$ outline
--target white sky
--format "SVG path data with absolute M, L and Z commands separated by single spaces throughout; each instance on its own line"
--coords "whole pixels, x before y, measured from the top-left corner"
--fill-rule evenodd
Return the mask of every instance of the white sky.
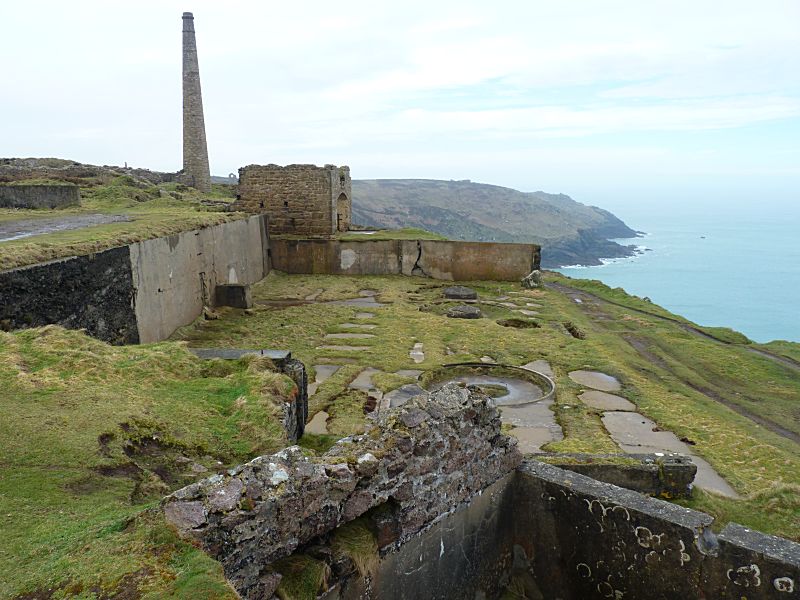
M 181 12 L 194 11 L 212 174 L 225 175 L 249 163 L 349 163 L 354 178 L 415 177 L 474 180 L 530 190 L 565 192 L 582 201 L 607 206 L 621 200 L 676 199 L 697 194 L 748 200 L 763 194 L 788 201 L 798 199 L 800 187 L 800 0 L 720 1 L 566 0 L 562 1 L 312 2 L 46 2 L 0 4 L 0 49 L 3 57 L 0 96 L 0 156 L 55 156 L 98 164 L 123 164 L 173 171 L 181 167 Z

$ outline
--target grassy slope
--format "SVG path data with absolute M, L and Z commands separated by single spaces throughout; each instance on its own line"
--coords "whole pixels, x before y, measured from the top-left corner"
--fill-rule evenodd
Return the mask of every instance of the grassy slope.
M 365 365 L 383 370 L 373 381 L 385 391 L 410 380 L 393 374 L 403 368 L 433 369 L 444 362 L 475 360 L 486 354 L 511 365 L 544 358 L 554 367 L 559 393 L 554 409 L 566 437 L 548 448 L 554 451 L 614 452 L 616 448 L 595 412 L 576 399 L 582 388 L 566 377 L 575 368 L 593 368 L 618 376 L 624 385 L 622 393 L 659 425 L 695 442 L 694 450 L 708 460 L 745 497 L 738 502 L 698 493 L 689 505 L 758 529 L 800 540 L 800 448 L 693 388 L 701 384 L 787 426 L 797 423 L 797 374 L 736 344 L 725 344 L 687 332 L 685 321 L 656 306 L 598 284 L 549 275 L 547 281 L 583 289 L 609 301 L 586 307 L 557 289 L 523 290 L 513 283 L 471 282 L 483 299 L 508 294 L 521 305 L 537 303 L 539 329 L 515 329 L 500 326 L 496 321 L 520 315 L 505 307 L 482 305 L 487 318 L 471 321 L 444 318 L 447 305 L 438 303 L 444 282 L 402 277 L 289 276 L 274 272 L 254 288 L 257 305 L 254 311 L 223 309 L 219 320 L 199 320 L 174 336 L 199 346 L 289 348 L 308 365 L 349 362 L 324 384 L 312 400 L 311 411 L 328 410 L 330 436 L 305 436 L 305 446 L 321 451 L 337 437 L 363 430 L 365 394 L 345 389 Z M 111 347 L 78 334 L 53 327 L 0 335 L 0 385 L 6 392 L 0 408 L 0 514 L 8 515 L 0 541 L 0 597 L 61 584 L 54 598 L 81 593 L 87 598 L 131 588 L 154 597 L 220 598 L 229 593 L 218 565 L 193 547 L 178 541 L 156 516 L 140 513 L 166 492 L 199 475 L 187 471 L 185 457 L 213 471 L 274 449 L 284 443 L 275 422 L 277 400 L 287 393 L 288 382 L 245 362 L 199 362 L 173 342 L 129 348 Z M 376 289 L 387 306 L 374 310 L 375 338 L 347 342 L 368 347 L 362 352 L 319 350 L 326 333 L 346 331 L 340 326 L 363 308 L 321 303 L 276 307 L 266 303 L 278 299 L 301 299 L 320 290 L 319 302 L 355 297 L 361 289 Z M 415 342 L 423 342 L 426 360 L 417 366 L 407 354 Z M 562 324 L 569 321 L 586 335 L 581 341 L 568 334 Z M 139 470 L 135 477 L 123 476 L 132 462 Z M 635 338 L 645 355 L 630 343 Z
M 520 315 L 504 307 L 481 306 L 488 318 L 470 321 L 443 318 L 446 305 L 435 305 L 444 282 L 398 277 L 287 276 L 275 272 L 254 289 L 258 299 L 294 298 L 299 300 L 323 288 L 322 301 L 356 296 L 360 289 L 377 289 L 387 307 L 376 310 L 374 339 L 348 340 L 348 344 L 368 347 L 360 352 L 318 350 L 326 333 L 345 331 L 337 325 L 350 320 L 363 309 L 329 304 L 296 305 L 281 309 L 261 305 L 251 316 L 231 309 L 219 321 L 203 321 L 179 334 L 195 345 L 270 346 L 291 347 L 306 364 L 353 362 L 324 384 L 312 403 L 311 413 L 325 409 L 330 413 L 329 428 L 341 434 L 359 430 L 358 421 L 352 419 L 358 400 L 345 388 L 363 366 L 372 366 L 389 373 L 406 368 L 431 369 L 442 363 L 475 360 L 486 354 L 506 363 L 521 364 L 541 357 L 549 361 L 555 370 L 559 391 L 555 411 L 567 437 L 548 448 L 554 451 L 614 452 L 616 447 L 601 424 L 598 412 L 583 406 L 577 398 L 582 389 L 565 375 L 570 369 L 593 368 L 618 376 L 624 383 L 623 394 L 661 426 L 695 442 L 694 450 L 709 461 L 744 496 L 742 502 L 711 498 L 699 492 L 692 505 L 763 530 L 800 539 L 799 445 L 763 428 L 691 386 L 707 386 L 747 409 L 798 430 L 798 380 L 792 371 L 739 347 L 688 333 L 681 325 L 685 321 L 656 306 L 595 283 L 582 283 L 550 274 L 552 281 L 587 287 L 613 301 L 654 313 L 650 316 L 622 306 L 604 305 L 602 318 L 594 319 L 567 295 L 554 290 L 526 291 L 522 299 L 541 304 L 538 329 L 512 329 L 497 325 L 496 320 Z M 515 283 L 469 282 L 485 298 L 521 291 Z M 670 368 L 666 370 L 648 360 L 627 340 L 633 337 Z M 417 341 L 423 342 L 426 360 L 416 366 L 407 354 Z M 585 333 L 585 340 L 574 339 L 562 326 L 568 320 Z M 336 416 L 337 402 L 350 417 L 340 423 Z
M 49 327 L 13 333 L 0 333 L 0 386 L 3 390 L 0 417 L 0 513 L 4 516 L 3 534 L 0 538 L 0 597 L 7 598 L 26 591 L 61 586 L 53 597 L 72 596 L 82 591 L 84 597 L 133 589 L 143 593 L 199 598 L 234 597 L 224 581 L 219 565 L 189 544 L 178 541 L 157 517 L 140 513 L 169 492 L 196 479 L 203 467 L 212 473 L 283 446 L 286 442 L 278 420 L 281 400 L 293 392 L 294 385 L 288 378 L 265 370 L 258 361 L 202 362 L 176 343 L 114 348 L 77 332 Z
M 232 200 L 230 186 L 214 186 L 213 194 L 202 196 L 190 188 L 173 183 L 150 186 L 135 183 L 130 177 L 120 176 L 106 184 L 90 179 L 84 180 L 81 188 L 82 206 L 55 210 L 0 209 L 0 222 L 14 220 L 97 213 L 129 216 L 131 221 L 98 225 L 87 228 L 59 232 L 0 243 L 0 271 L 62 257 L 91 253 L 134 242 L 216 224 L 243 217 L 242 213 L 227 213 L 203 205 L 199 200 L 207 198 L 223 202 Z M 162 197 L 160 190 L 164 190 L 166 196 Z

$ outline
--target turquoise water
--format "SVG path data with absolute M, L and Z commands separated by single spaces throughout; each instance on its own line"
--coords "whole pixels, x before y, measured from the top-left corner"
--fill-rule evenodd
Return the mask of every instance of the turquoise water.
M 558 271 L 575 278 L 598 279 L 612 287 L 621 287 L 631 294 L 648 297 L 654 302 L 701 325 L 732 327 L 758 342 L 780 339 L 800 342 L 800 322 L 798 304 L 800 289 L 800 207 L 785 203 L 771 205 L 767 202 L 732 206 L 700 202 L 694 205 L 678 208 L 645 206 L 610 209 L 632 228 L 647 232 L 645 237 L 620 242 L 650 249 L 633 258 L 615 260 L 598 267 L 566 267 Z

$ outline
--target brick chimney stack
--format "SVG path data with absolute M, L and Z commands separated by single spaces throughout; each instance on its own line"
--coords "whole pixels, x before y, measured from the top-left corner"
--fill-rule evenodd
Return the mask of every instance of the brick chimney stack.
M 184 182 L 202 192 L 210 192 L 211 184 L 201 91 L 193 14 L 185 11 L 182 16 L 183 26 L 183 175 Z

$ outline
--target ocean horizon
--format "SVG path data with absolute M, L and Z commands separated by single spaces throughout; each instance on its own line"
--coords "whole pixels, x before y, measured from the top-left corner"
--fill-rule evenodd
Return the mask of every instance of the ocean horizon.
M 800 320 L 798 316 L 797 299 L 800 292 L 800 245 L 798 233 L 800 210 L 796 205 L 760 201 L 756 204 L 737 204 L 729 206 L 718 202 L 700 202 L 678 208 L 671 206 L 634 206 L 611 209 L 634 230 L 646 232 L 640 237 L 615 241 L 637 247 L 637 255 L 628 258 L 606 259 L 598 266 L 572 265 L 555 270 L 574 278 L 599 280 L 612 287 L 622 287 L 629 293 L 650 299 L 655 303 L 700 325 L 731 327 L 757 343 L 781 339 L 800 343 Z

